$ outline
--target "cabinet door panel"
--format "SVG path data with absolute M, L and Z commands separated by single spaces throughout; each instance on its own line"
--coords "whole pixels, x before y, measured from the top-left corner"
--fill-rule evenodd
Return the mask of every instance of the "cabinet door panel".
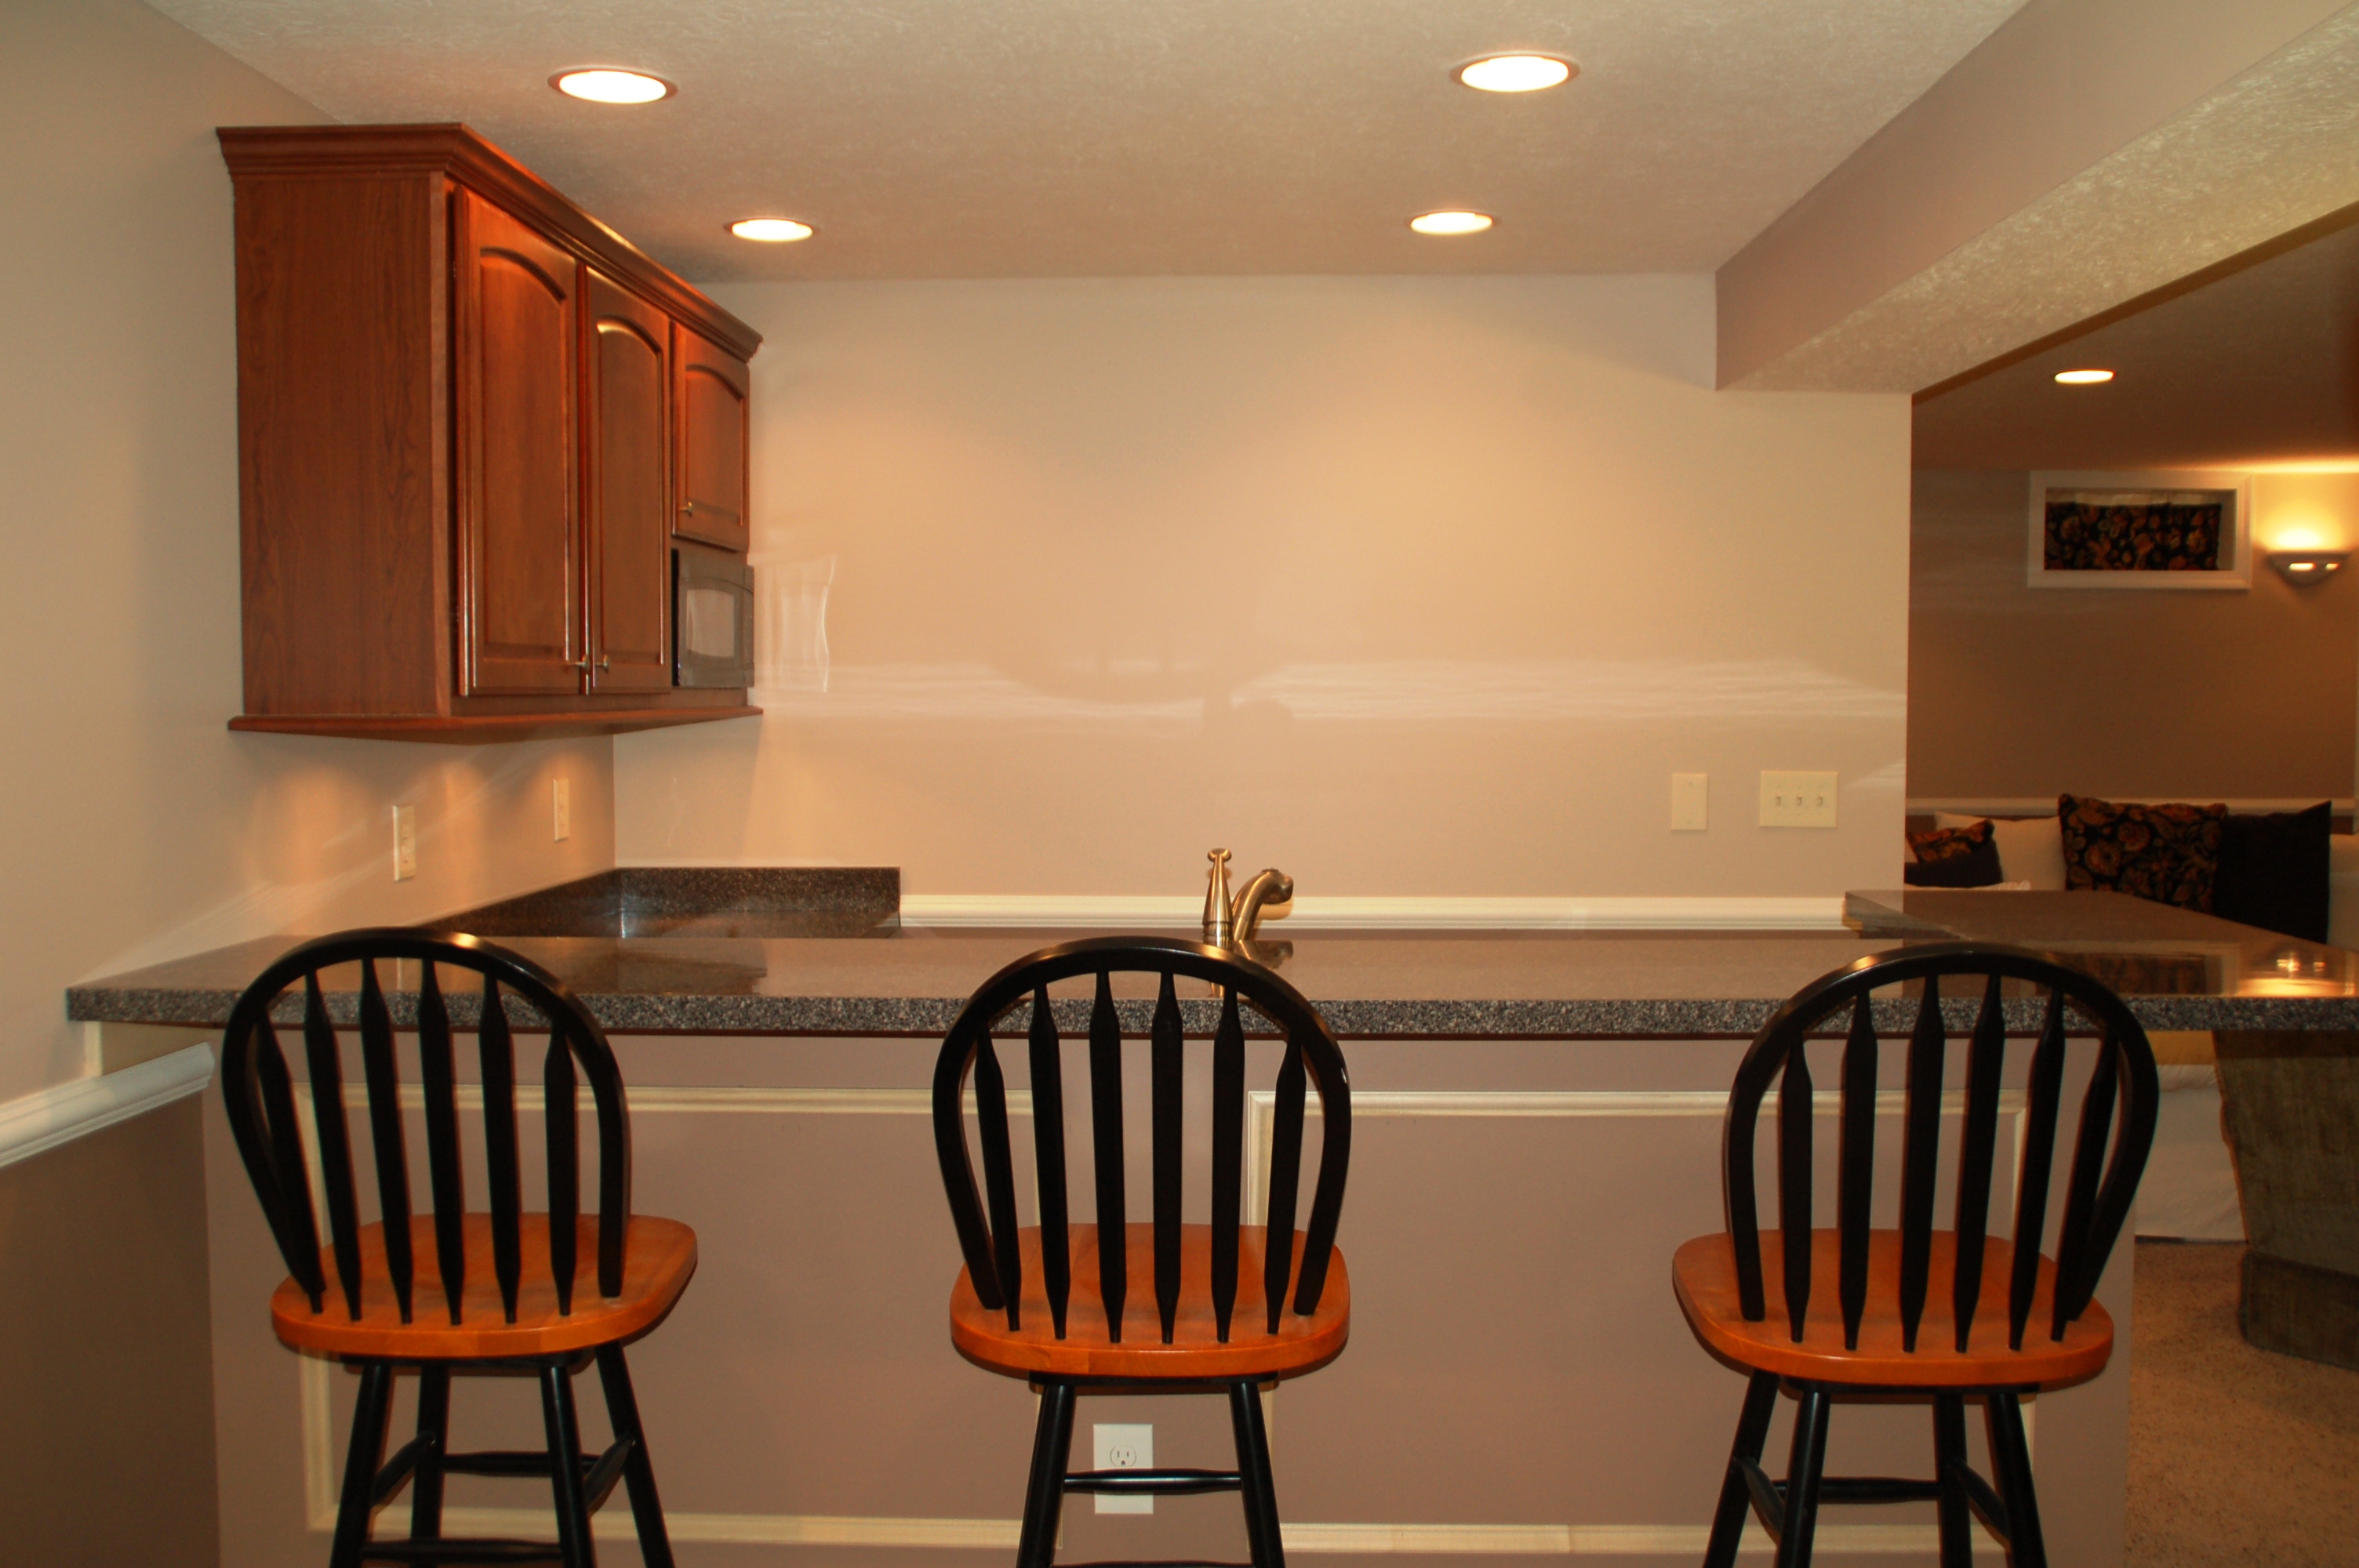
M 669 498 L 667 479 L 669 445 L 669 322 L 665 314 L 592 270 L 587 276 L 586 357 L 589 419 L 585 452 L 585 514 L 590 566 L 590 660 L 592 690 L 649 690 L 669 688 Z
M 674 326 L 675 390 L 679 498 L 674 530 L 679 534 L 737 551 L 748 548 L 746 472 L 748 374 L 746 364 L 695 332 Z
M 576 440 L 577 265 L 565 251 L 471 192 L 460 192 L 455 224 L 459 332 L 456 423 L 463 481 L 459 523 L 463 688 L 468 694 L 579 691 L 583 657 Z

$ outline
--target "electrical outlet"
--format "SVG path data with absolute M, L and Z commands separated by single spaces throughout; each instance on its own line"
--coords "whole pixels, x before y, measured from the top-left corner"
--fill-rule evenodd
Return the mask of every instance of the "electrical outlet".
M 1103 1470 L 1153 1468 L 1153 1428 L 1151 1424 L 1100 1423 L 1093 1425 L 1094 1468 Z M 1096 1494 L 1095 1511 L 1101 1514 L 1150 1514 L 1155 1511 L 1153 1496 L 1125 1497 Z
M 1759 823 L 1764 827 L 1837 827 L 1837 773 L 1832 772 L 1764 772 L 1760 773 Z
M 560 842 L 570 838 L 571 831 L 570 795 L 570 779 L 560 776 L 553 781 L 552 790 L 553 810 L 553 839 Z
M 1707 824 L 1708 775 L 1700 773 L 1676 773 L 1671 775 L 1671 806 L 1670 827 L 1672 831 L 1705 831 Z
M 396 881 L 410 880 L 417 875 L 417 853 L 415 808 L 413 805 L 402 804 L 393 806 L 394 838 L 393 877 Z

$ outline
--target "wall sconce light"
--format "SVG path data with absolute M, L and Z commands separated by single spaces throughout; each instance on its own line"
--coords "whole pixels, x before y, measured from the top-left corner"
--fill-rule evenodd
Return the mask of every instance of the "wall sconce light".
M 2342 568 L 2349 557 L 2350 551 L 2309 549 L 2279 549 L 2268 551 L 2267 557 L 2268 564 L 2290 583 L 2297 585 L 2315 584 L 2332 575 Z

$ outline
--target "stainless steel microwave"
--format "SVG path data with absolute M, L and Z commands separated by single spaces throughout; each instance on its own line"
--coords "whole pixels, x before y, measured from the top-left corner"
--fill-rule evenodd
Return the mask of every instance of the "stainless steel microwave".
M 673 547 L 673 677 L 677 687 L 744 688 L 753 686 L 755 600 L 752 568 L 743 557 L 697 545 L 679 542 Z

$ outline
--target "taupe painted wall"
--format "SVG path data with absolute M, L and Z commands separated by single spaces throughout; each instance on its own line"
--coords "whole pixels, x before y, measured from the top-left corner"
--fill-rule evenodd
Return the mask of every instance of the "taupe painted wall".
M 2297 589 L 2258 563 L 2249 592 L 2030 589 L 2026 584 L 2027 474 L 1928 470 L 1916 474 L 1912 512 L 1908 792 L 1915 798 L 2052 795 L 2060 791 L 2127 796 L 2329 798 L 2352 795 L 2359 712 L 2359 578 L 2347 572 L 2314 588 Z M 2257 473 L 2254 479 L 2255 552 L 2301 527 L 2330 546 L 2359 546 L 2359 474 Z
M 273 931 L 419 918 L 611 865 L 611 748 L 603 741 L 452 749 L 226 733 L 241 697 L 231 189 L 212 132 L 218 124 L 317 122 L 317 110 L 135 0 L 10 0 L 0 13 L 0 290 L 16 302 L 0 386 L 0 465 L 8 570 L 0 574 L 0 662 L 14 674 L 0 702 L 9 740 L 0 767 L 0 1101 L 82 1072 L 82 1041 L 62 1018 L 61 989 L 72 980 Z M 420 874 L 397 888 L 390 880 L 390 806 L 402 800 L 418 806 Z M 574 837 L 560 847 L 549 837 L 549 777 L 571 778 Z
M 1586 1563 L 1640 1568 L 1700 1558 L 1745 1381 L 1698 1346 L 1674 1302 L 1668 1265 L 1680 1242 L 1723 1224 L 1719 1162 L 1726 1095 L 1742 1042 L 1455 1040 L 1346 1043 L 1355 1103 L 1350 1186 L 1339 1235 L 1353 1292 L 1351 1343 L 1337 1361 L 1275 1393 L 1271 1443 L 1282 1518 L 1346 1560 L 1404 1568 L 1559 1561 L 1576 1541 Z M 949 1344 L 946 1303 L 960 1261 L 930 1141 L 931 1040 L 635 1037 L 614 1041 L 633 1103 L 635 1207 L 695 1227 L 701 1266 L 674 1312 L 629 1355 L 681 1568 L 981 1568 L 1013 1552 L 1036 1403 L 1023 1383 L 968 1365 Z M 277 1345 L 263 1303 L 284 1271 L 241 1179 L 216 1096 L 208 1096 L 216 1381 L 221 1401 L 223 1563 L 244 1568 L 301 1568 L 321 1561 L 355 1379 Z M 2039 1396 L 2034 1442 L 2046 1535 L 2060 1566 L 2119 1568 L 2127 1451 L 2130 1248 L 2122 1246 L 2099 1291 L 2119 1333 L 2115 1360 L 2092 1383 Z M 1096 1515 L 1086 1498 L 1067 1502 L 1064 1560 L 1244 1557 L 1234 1497 L 1160 1500 L 1152 1519 Z M 1085 1465 L 1095 1422 L 1153 1422 L 1158 1464 L 1225 1467 L 1232 1441 L 1217 1401 L 1098 1397 L 1078 1413 L 1075 1458 Z M 1931 1441 L 1926 1410 L 1844 1404 L 1835 1419 L 1829 1465 L 1845 1474 L 1924 1474 Z M 1820 1549 L 1848 1568 L 1901 1568 L 1931 1563 L 1930 1506 L 1830 1513 Z M 453 1389 L 453 1444 L 529 1447 L 539 1430 L 531 1388 L 513 1379 L 464 1379 Z M 454 1525 L 549 1536 L 543 1485 L 458 1477 Z M 1185 1219 L 1209 1217 L 1210 1052 L 1192 1042 L 1185 1076 Z M 1146 1041 L 1125 1045 L 1128 1217 L 1144 1223 L 1151 1188 Z M 1077 1043 L 1064 1055 L 1069 1192 L 1077 1216 L 1092 1213 L 1087 1078 Z M 1014 1092 L 1019 1219 L 1033 1221 L 1027 1064 L 1020 1048 L 1001 1053 Z M 1877 1224 L 1897 1223 L 1897 1108 L 1880 1130 Z M 602 1562 L 636 1563 L 620 1497 L 601 1515 Z M 1265 1094 L 1277 1065 L 1274 1042 L 1248 1047 L 1247 1088 Z M 1819 1217 L 1831 1224 L 1835 1148 L 1821 1118 Z M 410 1431 L 414 1380 L 403 1380 L 393 1431 Z M 1789 1402 L 1772 1431 L 1773 1470 L 1787 1452 Z M 1899 1082 L 1901 1041 L 1886 1042 L 1882 1081 Z M 2001 1169 L 1994 1213 L 2011 1213 L 2011 1166 Z M 407 1525 L 399 1501 L 380 1520 L 381 1534 Z M 1248 1169 L 1266 1171 L 1266 1145 L 1253 1138 Z M 599 1411 L 594 1378 L 581 1379 L 584 1407 Z M 524 1171 L 540 1168 L 528 1122 Z
M 1200 886 L 1208 845 L 1288 869 L 1307 895 L 1823 895 L 1888 880 L 1902 798 L 1907 405 L 1901 397 L 1713 392 L 1712 280 L 1709 277 L 1148 279 L 723 287 L 716 296 L 768 336 L 755 370 L 754 555 L 763 600 L 757 720 L 617 739 L 618 853 L 629 861 L 891 863 L 919 893 L 1181 894 Z M 1841 827 L 1828 833 L 1757 827 L 1761 769 L 1839 772 Z M 1670 773 L 1711 775 L 1711 830 L 1669 831 Z
M 45 1568 L 210 1568 L 216 1561 L 216 1506 L 201 1103 L 188 1098 L 0 1169 L 0 1561 Z

